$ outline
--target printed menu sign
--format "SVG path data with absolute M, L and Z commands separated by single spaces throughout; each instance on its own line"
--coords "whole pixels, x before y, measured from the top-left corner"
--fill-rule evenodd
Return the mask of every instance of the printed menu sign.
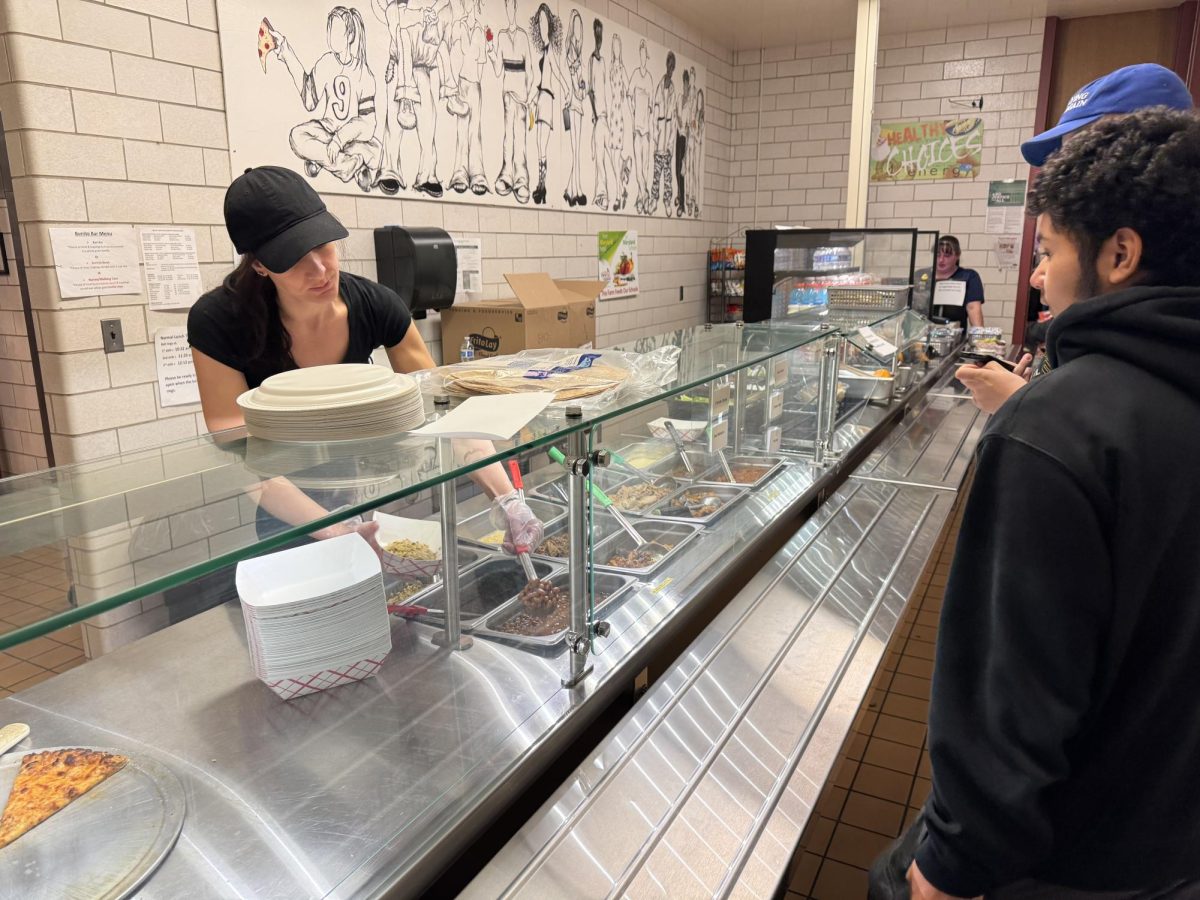
M 1024 211 L 1026 192 L 1026 180 L 1009 180 L 1005 181 L 990 181 L 985 224 L 985 234 L 1016 234 L 1022 231 L 1024 223 Z
M 49 231 L 61 298 L 65 299 L 113 295 L 140 294 L 142 289 L 139 258 L 133 226 L 112 226 L 108 227 L 50 227 Z
M 140 232 L 149 308 L 158 310 L 190 308 L 203 292 L 195 232 L 189 228 L 145 228 Z
M 154 335 L 155 355 L 158 379 L 160 403 L 164 407 L 177 406 L 198 403 L 200 399 L 197 381 L 185 325 L 157 330 Z

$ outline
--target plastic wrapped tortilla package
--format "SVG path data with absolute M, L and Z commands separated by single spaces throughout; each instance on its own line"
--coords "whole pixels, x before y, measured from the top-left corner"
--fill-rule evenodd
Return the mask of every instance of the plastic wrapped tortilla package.
M 425 393 L 470 396 L 552 391 L 555 395 L 555 403 L 578 405 L 586 412 L 603 409 L 622 396 L 634 396 L 660 388 L 676 378 L 680 351 L 678 347 L 663 347 L 648 353 L 568 349 L 534 349 L 507 356 L 494 357 L 442 367 L 417 375 Z

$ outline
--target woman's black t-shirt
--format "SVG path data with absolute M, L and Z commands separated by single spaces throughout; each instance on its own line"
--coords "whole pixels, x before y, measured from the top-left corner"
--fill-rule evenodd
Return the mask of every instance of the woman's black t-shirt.
M 243 373 L 250 388 L 255 388 L 268 377 L 282 371 L 277 365 L 270 365 L 255 356 L 249 332 L 244 323 L 244 312 L 238 308 L 241 302 L 231 290 L 224 285 L 203 295 L 190 309 L 187 322 L 188 342 L 192 347 L 219 362 Z M 349 343 L 342 363 L 367 363 L 375 348 L 399 345 L 411 325 L 411 315 L 405 303 L 396 292 L 366 278 L 344 272 L 339 275 L 339 293 L 347 308 Z

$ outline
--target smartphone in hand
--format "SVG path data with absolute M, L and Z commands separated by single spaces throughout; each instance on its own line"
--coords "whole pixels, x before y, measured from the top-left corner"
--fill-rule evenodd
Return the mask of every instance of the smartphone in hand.
M 1002 358 L 997 356 L 976 351 L 965 350 L 960 353 L 960 359 L 965 363 L 972 363 L 979 367 L 985 366 L 994 361 L 1009 371 L 1015 371 L 1017 363 Z

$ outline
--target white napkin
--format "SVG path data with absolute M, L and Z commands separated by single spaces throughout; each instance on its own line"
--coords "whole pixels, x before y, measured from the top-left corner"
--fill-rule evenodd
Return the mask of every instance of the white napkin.
M 470 438 L 493 440 L 509 440 L 550 404 L 556 396 L 551 392 L 532 392 L 504 395 L 494 395 L 469 398 L 448 414 L 412 432 L 422 436 Z

